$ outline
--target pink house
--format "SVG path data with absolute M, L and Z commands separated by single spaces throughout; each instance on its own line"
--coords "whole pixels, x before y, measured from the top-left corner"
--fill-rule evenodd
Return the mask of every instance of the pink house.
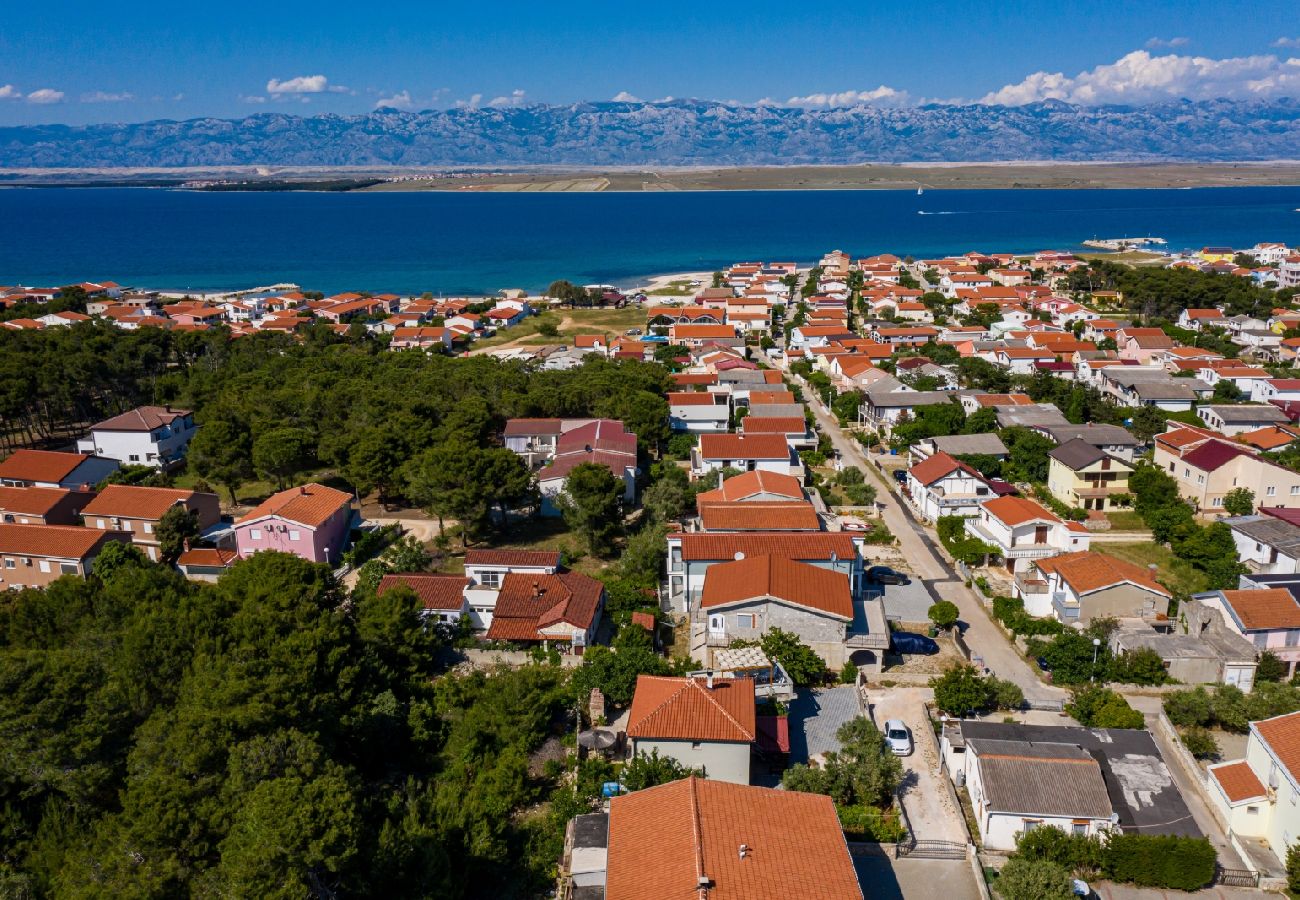
M 235 523 L 237 549 L 242 558 L 261 551 L 272 550 L 294 554 L 312 562 L 336 562 L 348 545 L 352 515 L 351 495 L 319 484 L 312 483 L 276 493 Z

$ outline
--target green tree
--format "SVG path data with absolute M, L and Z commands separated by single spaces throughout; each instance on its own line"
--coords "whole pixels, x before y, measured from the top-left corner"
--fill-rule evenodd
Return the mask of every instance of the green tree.
M 927 615 L 937 628 L 950 629 L 957 623 L 960 613 L 956 604 L 946 600 L 941 600 L 930 606 Z
M 1145 727 L 1144 716 L 1138 711 L 1133 709 L 1122 696 L 1107 688 L 1095 685 L 1078 687 L 1073 691 L 1071 700 L 1065 707 L 1065 711 L 1085 727 L 1102 728 L 1141 729 Z
M 989 708 L 993 702 L 991 687 L 988 681 L 979 674 L 973 665 L 960 664 L 950 668 L 942 675 L 932 679 L 930 683 L 934 693 L 935 704 L 944 713 L 956 716 L 964 716 L 973 711 L 978 712 Z
M 568 525 L 590 550 L 595 555 L 602 556 L 611 551 L 615 537 L 622 531 L 622 509 L 623 483 L 612 474 L 608 467 L 594 463 L 583 463 L 574 467 L 567 476 L 563 492 L 557 496 L 556 501 Z
M 1251 515 L 1254 510 L 1254 502 L 1255 498 L 1253 492 L 1247 488 L 1237 487 L 1227 492 L 1223 497 L 1222 505 L 1225 512 L 1233 516 L 1244 516 Z
M 1063 685 L 1080 684 L 1096 677 L 1105 678 L 1109 661 L 1109 650 L 1104 641 L 1097 645 L 1092 644 L 1093 638 L 1075 631 L 1066 631 L 1055 638 L 1044 649 L 1042 653 L 1052 672 L 1054 682 Z
M 1165 432 L 1165 416 L 1162 410 L 1154 406 L 1140 406 L 1134 411 L 1130 428 L 1135 437 L 1144 442 L 1149 442 L 1157 435 Z
M 1181 740 L 1191 754 L 1198 759 L 1208 759 L 1217 758 L 1220 754 L 1220 749 L 1212 733 L 1202 726 L 1193 726 L 1184 730 L 1181 735 Z
M 810 648 L 799 640 L 797 635 L 778 628 L 770 628 L 759 642 L 764 653 L 771 659 L 778 663 L 796 685 L 801 687 L 823 683 L 826 677 L 826 667 L 824 661 Z
M 274 482 L 279 490 L 286 488 L 293 477 L 310 466 L 314 446 L 311 435 L 303 428 L 284 426 L 267 431 L 254 440 L 252 450 L 253 465 L 262 476 Z
M 1187 690 L 1176 691 L 1166 695 L 1162 705 L 1172 724 L 1180 727 L 1201 726 L 1208 724 L 1212 718 L 1210 695 L 1202 686 Z
M 386 429 L 372 428 L 366 430 L 353 444 L 348 453 L 344 474 L 351 481 L 359 495 L 365 495 L 374 490 L 378 490 L 378 499 L 381 504 L 386 504 L 398 481 L 400 468 L 408 450 L 396 434 Z
M 1073 900 L 1072 884 L 1070 872 L 1060 865 L 1046 860 L 1034 860 L 1021 857 L 1012 857 L 1002 868 L 994 885 L 995 891 L 1005 900 Z
M 1048 455 L 1055 447 L 1054 441 L 1038 432 L 1021 426 L 1016 426 L 1002 430 L 1000 436 L 1008 451 L 1010 465 L 1019 479 L 1035 482 L 1045 482 L 1047 478 L 1049 459 Z
M 105 581 L 111 580 L 124 571 L 134 567 L 145 567 L 149 565 L 149 561 L 142 551 L 132 543 L 121 541 L 114 541 L 106 544 L 96 556 L 92 564 L 92 573 Z
M 1261 652 L 1257 662 L 1255 677 L 1256 682 L 1281 682 L 1286 676 L 1288 667 L 1284 661 L 1272 651 L 1266 650 Z
M 1288 888 L 1293 893 L 1300 893 L 1300 843 L 1293 843 L 1287 850 L 1285 860 Z
M 232 504 L 238 503 L 236 492 L 240 485 L 253 477 L 251 446 L 246 429 L 229 419 L 218 418 L 203 422 L 191 441 L 187 453 L 188 466 L 203 479 L 227 488 Z
M 800 763 L 785 772 L 782 783 L 787 790 L 827 794 L 840 806 L 862 805 L 879 807 L 889 802 L 902 779 L 902 762 L 889 750 L 883 735 L 873 723 L 864 716 L 845 722 L 835 734 L 841 749 L 827 753 L 822 767 L 816 770 Z
M 682 477 L 661 477 L 642 493 L 643 508 L 657 521 L 665 523 L 677 520 L 688 513 L 691 507 L 689 488 L 682 470 L 673 465 L 670 471 L 682 473 Z
M 1168 675 L 1164 667 L 1164 662 L 1158 652 L 1150 648 L 1139 648 L 1122 654 L 1111 659 L 1107 677 L 1109 681 L 1140 685 L 1159 685 L 1168 682 Z
M 636 791 L 682 779 L 693 773 L 699 777 L 707 777 L 707 772 L 688 768 L 672 757 L 660 756 L 656 747 L 649 753 L 636 753 L 621 770 L 621 782 L 628 791 Z
M 197 538 L 200 533 L 198 513 L 181 504 L 176 504 L 167 510 L 160 519 L 156 530 L 162 560 L 169 564 L 174 563 L 184 550 L 187 543 Z

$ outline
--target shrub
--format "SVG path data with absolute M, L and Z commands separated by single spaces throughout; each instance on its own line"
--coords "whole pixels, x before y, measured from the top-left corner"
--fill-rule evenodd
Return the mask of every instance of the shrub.
M 1035 860 L 1022 857 L 1014 857 L 1008 861 L 999 874 L 995 884 L 997 893 L 1007 900 L 1073 900 L 1072 884 L 1069 871 L 1056 863 L 1045 860 Z
M 1141 648 L 1134 651 L 1130 651 L 1112 659 L 1109 668 L 1108 679 L 1117 682 L 1141 685 L 1157 685 L 1166 683 L 1169 679 L 1164 667 L 1163 660 L 1155 650 L 1150 648 Z
M 1172 724 L 1181 727 L 1204 726 L 1211 722 L 1211 698 L 1203 686 L 1194 689 L 1177 691 L 1167 695 L 1163 703 L 1164 711 Z
M 1258 660 L 1255 678 L 1256 682 L 1280 682 L 1286 677 L 1287 665 L 1276 654 L 1267 650 L 1261 653 Z
M 1012 681 L 995 678 L 989 678 L 993 702 L 998 710 L 1019 710 L 1024 706 L 1025 700 L 1022 689 Z
M 963 716 L 969 712 L 985 710 L 992 705 L 992 696 L 989 681 L 980 676 L 972 665 L 962 664 L 953 667 L 942 675 L 931 680 L 936 706 L 943 712 L 950 715 Z
M 1217 758 L 1220 754 L 1220 749 L 1213 735 L 1204 727 L 1198 725 L 1187 728 L 1181 735 L 1181 740 L 1191 754 L 1198 759 L 1204 759 Z
M 843 830 L 855 840 L 869 842 L 893 843 L 902 840 L 906 833 L 897 812 L 891 808 L 883 810 L 859 804 L 838 806 L 836 810 Z
M 1102 871 L 1108 879 L 1140 886 L 1195 891 L 1208 885 L 1214 879 L 1216 858 L 1215 850 L 1208 839 L 1168 835 L 1110 834 L 1102 858 Z
M 1016 835 L 1016 856 L 1033 860 L 1044 860 L 1055 863 L 1083 877 L 1090 877 L 1100 870 L 1102 865 L 1103 843 L 1098 835 L 1076 835 L 1055 827 L 1041 827 Z
M 1300 844 L 1293 844 L 1287 849 L 1286 864 L 1288 887 L 1293 894 L 1300 893 Z
M 1096 728 L 1119 728 L 1140 729 L 1144 727 L 1144 716 L 1138 711 L 1133 709 L 1124 698 L 1112 690 L 1100 686 L 1091 685 L 1078 688 L 1073 692 L 1071 702 L 1065 705 L 1065 711 L 1085 727 Z
M 929 619 L 939 628 L 948 629 L 957 623 L 959 615 L 959 610 L 955 603 L 945 600 L 940 600 L 931 606 L 927 613 Z
M 855 684 L 858 674 L 858 667 L 851 662 L 846 662 L 839 675 L 839 680 L 841 684 Z

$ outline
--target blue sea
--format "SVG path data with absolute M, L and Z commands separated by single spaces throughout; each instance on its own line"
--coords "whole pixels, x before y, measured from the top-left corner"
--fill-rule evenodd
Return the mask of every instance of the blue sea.
M 1261 240 L 1300 244 L 1300 187 L 1170 190 L 1067 190 L 903 191 L 780 191 L 649 193 L 215 193 L 143 188 L 0 189 L 0 283 L 51 286 L 88 279 L 163 289 L 222 289 L 292 282 L 313 290 L 427 291 L 445 295 L 492 292 L 513 286 L 537 291 L 556 279 L 633 286 L 654 273 L 710 271 L 741 260 L 790 260 L 805 264 L 838 247 L 858 257 L 884 252 L 923 257 L 971 250 L 1025 252 L 1041 249 L 1080 249 L 1085 239 L 1152 235 L 1167 238 L 1171 250 L 1211 245 L 1250 246 Z

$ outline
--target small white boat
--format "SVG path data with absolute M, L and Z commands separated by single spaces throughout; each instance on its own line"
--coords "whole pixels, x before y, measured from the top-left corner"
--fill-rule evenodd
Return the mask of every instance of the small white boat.
M 917 193 L 917 195 L 923 195 L 923 187 L 918 186 Z

